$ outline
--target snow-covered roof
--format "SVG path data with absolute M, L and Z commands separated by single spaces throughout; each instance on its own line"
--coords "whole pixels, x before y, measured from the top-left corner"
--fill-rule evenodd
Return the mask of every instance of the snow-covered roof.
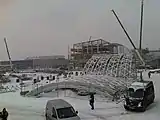
M 148 71 L 152 72 L 155 72 L 160 71 L 160 69 L 155 69 L 151 70 Z
M 50 100 L 48 101 L 49 107 L 51 105 L 52 106 L 56 109 L 64 108 L 67 107 L 71 107 L 71 105 L 67 102 L 62 99 L 53 99 L 55 100 Z
M 130 85 L 132 86 L 138 86 L 136 87 L 140 86 L 138 87 L 143 87 L 147 85 L 149 83 L 147 82 L 135 82 Z
M 142 82 L 136 82 L 132 83 L 130 87 L 128 87 L 134 89 L 134 91 L 138 90 L 139 89 L 144 89 L 147 84 L 148 83 Z

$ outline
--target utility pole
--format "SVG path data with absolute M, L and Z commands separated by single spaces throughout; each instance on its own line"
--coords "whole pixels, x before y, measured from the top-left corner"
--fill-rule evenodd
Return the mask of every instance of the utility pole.
M 142 43 L 143 29 L 143 10 L 144 4 L 144 0 L 142 0 L 141 3 L 141 17 L 140 30 L 140 39 L 139 43 L 140 41 L 139 46 L 140 53 L 142 53 L 141 48 L 142 50 Z
M 141 15 L 140 22 L 141 20 L 140 25 L 140 39 L 139 43 L 140 41 L 139 46 L 139 51 L 142 57 L 143 52 L 142 54 L 142 43 L 143 29 L 143 10 L 144 4 L 144 0 L 141 0 Z M 141 71 L 140 74 L 140 80 L 143 81 L 143 76 Z
M 68 44 L 68 60 L 70 60 L 70 48 Z
M 68 44 L 68 67 L 67 65 L 68 69 L 68 72 L 70 70 L 70 66 L 71 62 L 70 57 L 70 48 Z
M 58 93 L 59 89 L 59 85 L 58 87 L 59 81 L 59 75 L 57 75 L 57 81 L 56 79 L 57 87 L 57 97 L 59 97 L 59 91 Z

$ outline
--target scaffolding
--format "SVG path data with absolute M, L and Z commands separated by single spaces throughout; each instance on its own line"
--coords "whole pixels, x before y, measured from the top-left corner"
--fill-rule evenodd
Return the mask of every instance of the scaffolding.
M 84 67 L 86 63 L 93 55 L 98 54 L 118 54 L 121 50 L 121 52 L 125 51 L 121 49 L 120 48 L 120 46 L 124 46 L 123 45 L 116 43 L 111 43 L 102 39 L 97 39 L 95 40 L 91 40 L 84 42 L 74 44 L 72 48 L 71 48 L 69 53 L 71 54 L 69 56 L 70 64 L 74 70 L 75 68 L 76 70 L 76 67 L 81 69 L 84 68 Z M 122 49 L 123 48 L 125 47 L 121 47 Z

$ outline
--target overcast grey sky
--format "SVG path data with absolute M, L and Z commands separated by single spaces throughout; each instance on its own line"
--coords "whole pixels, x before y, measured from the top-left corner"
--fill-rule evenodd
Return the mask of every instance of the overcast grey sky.
M 110 10 L 113 9 L 117 12 L 120 18 L 123 22 L 134 42 L 138 46 L 139 35 L 140 7 L 140 0 L 0 0 L 0 60 L 6 60 L 8 59 L 4 45 L 3 37 L 7 37 L 9 47 L 11 54 L 12 59 L 22 59 L 28 56 L 45 55 L 52 55 L 61 54 L 67 55 L 67 51 L 68 45 L 72 45 L 74 43 L 88 40 L 89 36 L 93 36 L 93 39 L 101 38 L 110 42 L 118 42 L 127 46 L 131 48 L 131 46 L 116 20 Z M 160 9 L 160 0 L 145 0 L 144 13 L 144 28 L 143 47 L 148 47 L 152 49 L 156 49 L 160 48 L 160 39 L 159 41 L 160 33 L 160 23 L 159 25 L 160 17 L 159 13 Z

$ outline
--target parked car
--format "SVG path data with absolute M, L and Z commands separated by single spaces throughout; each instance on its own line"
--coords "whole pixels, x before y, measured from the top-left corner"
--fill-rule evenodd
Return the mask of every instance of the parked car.
M 128 87 L 127 92 L 125 96 L 125 100 L 124 107 L 126 110 L 139 110 L 143 112 L 144 112 L 149 105 L 154 102 L 155 96 L 154 90 L 154 86 L 152 81 L 141 81 L 139 82 L 135 82 L 131 84 L 132 85 Z
M 69 103 L 62 99 L 56 99 L 54 100 L 49 100 L 46 105 L 45 116 L 46 116 L 46 120 L 80 120 L 80 117 L 76 114 L 78 114 L 78 111 L 75 111 L 73 107 Z

